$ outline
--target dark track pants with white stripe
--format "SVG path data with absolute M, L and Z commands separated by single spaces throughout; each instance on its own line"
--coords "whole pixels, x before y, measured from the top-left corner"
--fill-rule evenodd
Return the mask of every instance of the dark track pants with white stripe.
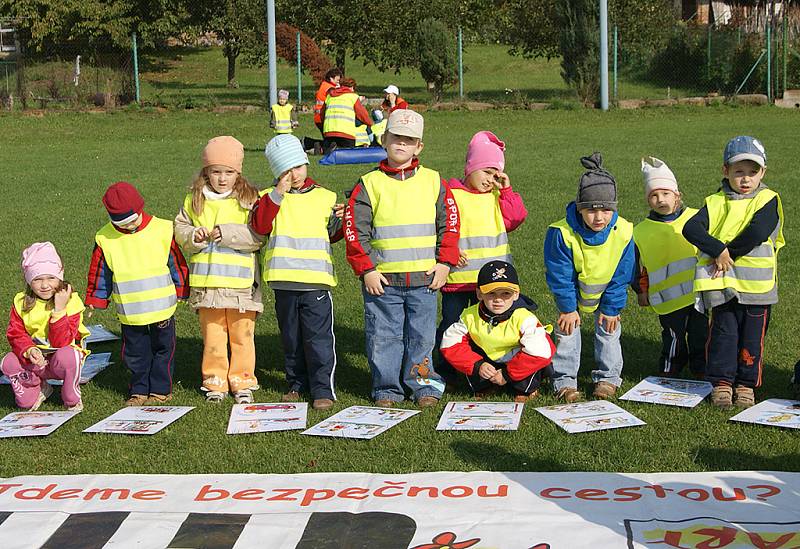
M 682 369 L 688 364 L 692 374 L 698 377 L 704 375 L 706 363 L 706 344 L 708 337 L 708 318 L 691 305 L 667 314 L 659 315 L 659 321 L 662 328 L 662 348 L 659 363 L 660 372 L 662 375 L 673 376 L 679 375 Z
M 735 299 L 712 309 L 710 331 L 707 349 L 707 365 L 705 379 L 715 385 L 740 385 L 752 388 L 761 386 L 764 345 L 771 312 L 771 305 L 742 305 Z
M 285 368 L 288 390 L 303 393 L 310 393 L 313 399 L 327 398 L 335 400 L 333 378 L 336 365 L 335 338 L 333 331 L 333 313 L 331 295 L 327 290 L 298 291 L 275 289 L 275 307 L 285 358 Z

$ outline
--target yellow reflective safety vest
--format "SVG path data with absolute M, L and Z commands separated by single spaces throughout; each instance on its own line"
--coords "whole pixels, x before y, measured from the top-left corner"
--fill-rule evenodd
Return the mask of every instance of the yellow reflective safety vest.
M 513 263 L 508 242 L 508 237 L 499 204 L 499 191 L 495 189 L 487 193 L 475 193 L 465 189 L 455 188 L 451 190 L 459 209 L 460 225 L 459 250 L 466 253 L 468 263 L 463 267 L 452 267 L 446 283 L 451 284 L 476 283 L 478 272 L 484 264 L 494 260 L 500 260 Z
M 275 127 L 274 128 L 275 133 L 282 134 L 292 133 L 291 114 L 294 106 L 288 103 L 284 105 L 274 104 L 271 107 L 274 118 Z
M 785 243 L 783 232 L 784 217 L 780 197 L 774 191 L 764 188 L 750 199 L 729 200 L 722 191 L 706 198 L 705 204 L 708 212 L 709 222 L 709 234 L 726 244 L 732 240 L 748 226 L 755 213 L 777 196 L 778 203 L 779 222 L 772 234 L 762 243 L 754 248 L 747 254 L 736 259 L 732 268 L 716 279 L 711 278 L 714 271 L 714 259 L 699 251 L 694 286 L 695 291 L 721 290 L 731 288 L 739 292 L 757 294 L 770 292 L 775 286 L 777 278 L 776 260 L 778 251 Z
M 356 147 L 367 146 L 371 144 L 370 134 L 368 130 L 368 126 L 364 124 L 355 127 L 355 143 Z
M 329 94 L 326 99 L 325 104 L 326 104 L 323 123 L 323 134 L 334 132 L 356 137 L 356 120 L 354 106 L 360 97 L 355 93 L 345 93 L 345 94 L 334 96 Z
M 252 287 L 254 281 L 255 265 L 255 253 L 243 252 L 211 242 L 202 250 L 189 258 L 190 276 L 190 286 L 197 288 L 233 288 L 240 289 Z M 217 200 L 205 200 L 202 214 L 196 214 L 192 207 L 192 195 L 188 194 L 184 201 L 184 208 L 195 227 L 205 227 L 210 232 L 219 224 L 247 224 L 249 211 L 241 206 L 236 198 L 228 198 Z
M 381 122 L 375 123 L 371 126 L 371 130 L 375 140 L 379 145 L 382 145 L 382 137 L 386 130 L 388 118 L 384 118 Z
M 565 218 L 549 226 L 559 230 L 565 243 L 572 253 L 574 267 L 578 275 L 578 307 L 580 311 L 588 313 L 593 312 L 598 308 L 601 296 L 610 282 L 626 248 L 633 235 L 633 225 L 622 217 L 618 217 L 613 229 L 609 232 L 608 237 L 602 245 L 592 246 L 585 243 L 581 237 L 574 233 Z
M 20 292 L 15 297 L 13 303 L 14 309 L 21 318 L 27 332 L 33 340 L 37 347 L 44 349 L 52 348 L 49 341 L 49 328 L 50 320 L 53 310 L 48 302 L 37 298 L 35 304 L 31 310 L 24 312 L 23 307 L 25 292 Z M 83 341 L 91 334 L 83 322 L 82 313 L 86 309 L 81 299 L 73 290 L 65 310 L 67 316 L 81 314 L 81 320 L 78 329 L 80 344 L 72 342 L 71 346 L 84 351 L 87 356 L 89 352 L 82 348 Z
M 438 172 L 419 166 L 415 175 L 402 181 L 393 178 L 376 169 L 362 176 L 363 187 L 368 194 L 373 208 L 373 233 L 370 243 L 375 254 L 376 268 L 379 272 L 394 273 L 427 271 L 436 264 L 435 252 L 437 240 L 436 221 L 436 204 L 441 188 L 441 178 Z
M 121 323 L 131 325 L 146 325 L 167 320 L 174 314 L 177 304 L 176 289 L 168 267 L 169 256 L 173 233 L 172 222 L 163 219 L 152 217 L 146 227 L 133 233 L 121 233 L 109 222 L 96 235 L 95 240 L 102 250 L 106 262 L 113 273 L 113 283 L 112 300 L 115 305 L 117 315 Z
M 277 281 L 322 285 L 332 287 L 337 285 L 331 253 L 331 246 L 328 233 L 328 222 L 337 199 L 335 193 L 321 187 L 316 187 L 308 191 L 300 193 L 284 193 L 266 248 L 262 252 L 262 277 L 267 283 Z M 260 192 L 262 196 L 271 192 L 274 187 Z
M 650 305 L 661 316 L 694 304 L 694 280 L 697 249 L 683 237 L 682 231 L 687 221 L 696 214 L 698 210 L 687 207 L 681 215 L 670 223 L 646 219 L 635 226 L 633 233 L 633 237 L 639 251 L 640 263 L 647 271 L 649 285 L 648 294 Z
M 494 326 L 480 318 L 479 303 L 464 310 L 461 315 L 461 320 L 465 325 L 471 338 L 477 346 L 481 348 L 492 361 L 499 361 L 503 359 L 511 359 L 507 355 L 513 350 L 520 347 L 520 335 L 522 331 L 522 325 L 525 320 L 535 315 L 529 309 L 521 308 L 514 310 L 509 319 Z

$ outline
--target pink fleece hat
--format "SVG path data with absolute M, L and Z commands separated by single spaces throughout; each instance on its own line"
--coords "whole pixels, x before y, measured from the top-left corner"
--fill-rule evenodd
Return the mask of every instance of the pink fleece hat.
M 49 275 L 53 276 L 63 281 L 64 275 L 63 265 L 61 259 L 52 243 L 48 242 L 37 242 L 25 249 L 22 254 L 22 269 L 26 283 L 30 284 L 31 281 L 40 276 Z
M 502 172 L 505 164 L 504 154 L 505 142 L 501 141 L 491 131 L 480 131 L 473 136 L 468 147 L 464 172 L 466 177 L 474 171 L 485 168 L 495 168 Z

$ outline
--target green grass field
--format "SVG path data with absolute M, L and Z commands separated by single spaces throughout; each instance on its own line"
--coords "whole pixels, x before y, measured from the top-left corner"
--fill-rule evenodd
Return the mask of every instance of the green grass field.
M 303 437 L 296 432 L 243 436 L 225 435 L 231 399 L 220 405 L 206 405 L 199 391 L 201 342 L 196 316 L 184 305 L 179 308 L 175 404 L 198 407 L 158 436 L 138 437 L 81 434 L 81 430 L 119 409 L 126 395 L 128 375 L 119 358 L 119 344 L 102 344 L 95 349 L 113 351 L 115 364 L 84 387 L 85 411 L 54 434 L 43 439 L 11 439 L 0 442 L 0 477 L 30 474 L 125 473 L 285 473 L 335 471 L 402 472 L 448 470 L 651 472 L 725 470 L 799 470 L 800 442 L 796 432 L 727 422 L 731 414 L 703 404 L 693 411 L 628 403 L 623 406 L 647 422 L 644 427 L 569 436 L 538 414 L 533 406 L 555 403 L 548 390 L 539 402 L 528 404 L 519 432 L 436 433 L 434 429 L 442 408 L 427 410 L 370 442 Z M 526 292 L 540 303 L 540 319 L 552 323 L 556 313 L 543 278 L 542 242 L 547 225 L 561 217 L 566 203 L 574 198 L 581 156 L 600 149 L 620 185 L 622 216 L 639 222 L 647 213 L 639 171 L 639 157 L 650 153 L 667 161 L 676 173 L 688 204 L 696 206 L 718 187 L 722 148 L 729 137 L 743 133 L 761 137 L 769 155 L 768 183 L 784 197 L 787 246 L 780 256 L 781 301 L 775 308 L 766 351 L 765 385 L 757 391 L 758 399 L 789 396 L 789 373 L 800 352 L 797 345 L 799 237 L 793 213 L 800 191 L 795 185 L 796 137 L 800 114 L 769 108 L 721 108 L 624 111 L 493 111 L 486 113 L 428 113 L 423 163 L 449 177 L 461 175 L 466 144 L 476 130 L 491 129 L 507 142 L 507 171 L 530 211 L 527 222 L 509 237 Z M 135 183 L 144 194 L 148 212 L 171 219 L 179 208 L 207 138 L 232 133 L 247 146 L 244 174 L 261 188 L 269 182 L 262 150 L 268 132 L 264 115 L 195 113 L 49 114 L 43 117 L 0 115 L 0 160 L 4 183 L 0 188 L 0 310 L 6 316 L 14 294 L 24 288 L 19 267 L 20 250 L 34 241 L 53 240 L 65 260 L 67 276 L 82 293 L 95 231 L 108 220 L 99 198 L 108 184 L 119 179 Z M 334 293 L 338 354 L 336 411 L 352 404 L 369 404 L 370 377 L 364 354 L 362 301 L 358 282 L 344 259 L 343 244 L 333 247 L 340 283 Z M 624 390 L 654 372 L 660 344 L 657 317 L 636 309 L 634 298 L 623 313 Z M 258 375 L 264 388 L 256 397 L 261 402 L 277 401 L 283 389 L 282 357 L 271 296 L 257 324 Z M 369 166 L 321 167 L 313 163 L 310 175 L 342 195 Z M 9 386 L 0 387 L 0 416 L 15 410 Z M 580 383 L 587 386 L 592 347 L 585 338 L 585 362 Z M 92 319 L 118 332 L 113 315 L 103 311 Z M 315 135 L 309 115 L 304 115 L 298 135 Z M 330 415 L 309 411 L 310 425 Z M 42 409 L 62 409 L 56 395 Z M 465 399 L 467 394 L 447 394 L 447 399 Z M 0 353 L 9 350 L 3 337 Z

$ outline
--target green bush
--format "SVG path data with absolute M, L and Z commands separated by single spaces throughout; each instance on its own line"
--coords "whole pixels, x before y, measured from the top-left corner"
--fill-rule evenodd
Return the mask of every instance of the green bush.
M 585 104 L 595 104 L 599 93 L 599 35 L 597 5 L 594 0 L 562 0 L 556 4 L 556 13 L 560 30 L 560 50 L 562 57 L 562 77 L 566 83 L 574 88 L 580 100 Z
M 444 89 L 457 81 L 458 67 L 455 36 L 443 22 L 432 18 L 428 18 L 421 21 L 417 28 L 415 36 L 415 45 L 417 53 L 417 66 L 424 80 L 428 83 L 433 95 L 434 101 L 439 101 Z

